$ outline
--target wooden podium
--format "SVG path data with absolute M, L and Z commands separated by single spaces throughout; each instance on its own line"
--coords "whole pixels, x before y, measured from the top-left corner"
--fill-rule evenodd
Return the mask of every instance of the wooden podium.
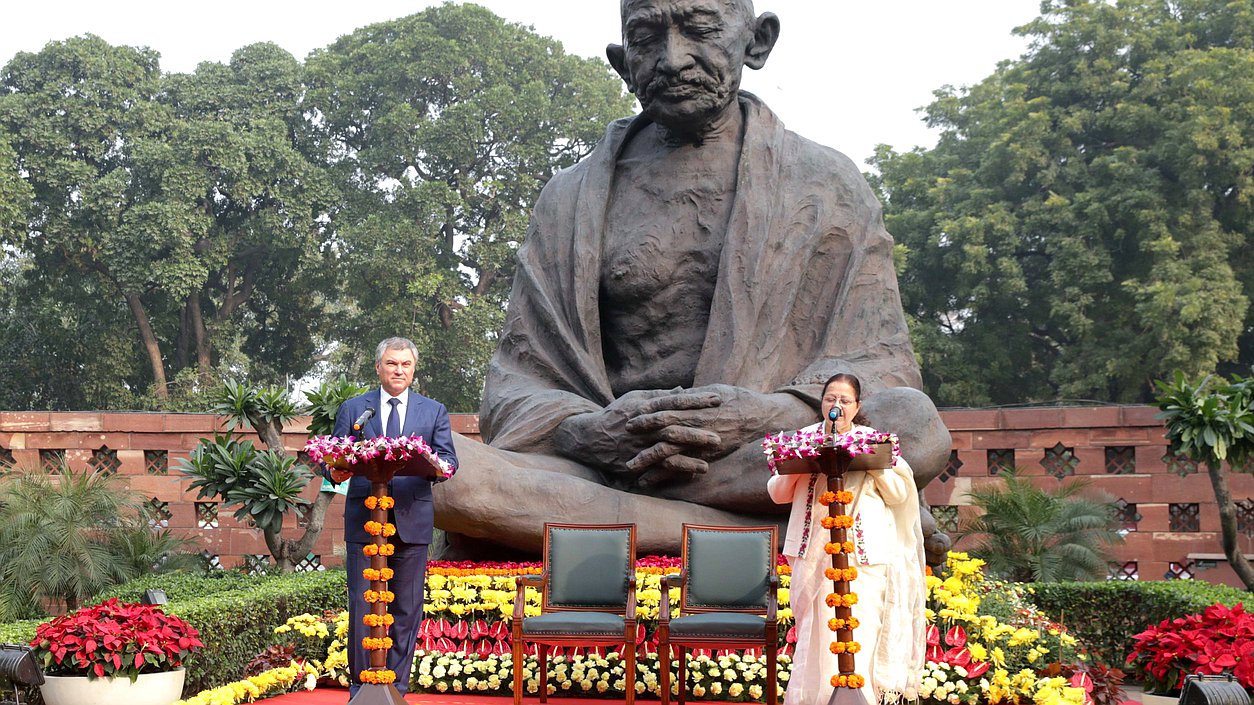
M 849 528 L 837 522 L 837 517 L 845 517 L 844 521 L 849 523 L 846 512 L 844 477 L 846 472 L 852 471 L 890 468 L 893 462 L 891 442 L 872 444 L 872 452 L 852 456 L 843 448 L 828 445 L 819 447 L 817 457 L 796 457 L 776 462 L 776 471 L 781 474 L 827 474 L 827 491 L 836 499 L 828 504 L 828 516 L 832 518 L 829 543 L 839 545 L 842 550 L 831 554 L 833 570 L 843 577 L 833 580 L 833 593 L 842 597 L 851 594 L 850 580 L 842 576 L 851 575 L 849 550 L 850 542 Z M 854 641 L 853 611 L 851 605 L 833 605 L 835 619 L 841 626 L 834 628 L 837 642 L 848 644 Z M 836 686 L 827 705 L 868 705 L 860 686 Z M 850 652 L 837 653 L 839 678 L 862 678 L 855 673 L 855 654 Z
M 370 521 L 366 525 L 377 524 L 383 527 L 391 526 L 388 521 L 388 502 L 394 502 L 387 494 L 388 483 L 394 476 L 415 476 L 431 478 L 445 478 L 440 468 L 423 455 L 404 460 L 391 460 L 380 458 L 354 464 L 334 463 L 333 467 L 364 477 L 371 482 L 371 495 L 365 500 L 371 509 Z M 370 667 L 356 676 L 363 682 L 357 694 L 350 700 L 350 705 L 406 705 L 403 697 L 394 684 L 395 673 L 387 668 L 387 648 L 367 648 L 370 652 Z M 377 533 L 366 529 L 373 537 L 373 542 L 365 547 L 366 553 L 371 559 L 369 569 L 377 579 L 372 579 L 368 593 L 387 594 L 388 581 L 382 579 L 388 563 L 387 557 L 393 551 L 384 530 Z M 370 634 L 367 638 L 381 644 L 388 634 L 388 601 L 381 599 L 372 603 L 369 619 Z M 377 673 L 385 682 L 365 682 L 367 673 Z

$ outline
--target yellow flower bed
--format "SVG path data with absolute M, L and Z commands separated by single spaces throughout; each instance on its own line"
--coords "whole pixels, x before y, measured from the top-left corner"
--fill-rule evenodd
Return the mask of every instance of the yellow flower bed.
M 314 690 L 318 676 L 318 671 L 309 665 L 301 665 L 294 662 L 290 666 L 273 669 L 252 677 L 216 688 L 202 691 L 189 699 L 176 701 L 173 705 L 233 705 L 251 702 L 259 699 L 297 690 L 302 687 L 308 690 Z

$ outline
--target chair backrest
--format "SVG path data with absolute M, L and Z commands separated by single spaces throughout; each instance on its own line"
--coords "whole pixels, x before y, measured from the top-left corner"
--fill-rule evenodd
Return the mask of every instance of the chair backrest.
M 544 566 L 548 577 L 543 610 L 588 610 L 624 612 L 628 598 L 628 574 L 635 568 L 636 528 L 634 524 L 591 525 L 545 523 Z
M 773 526 L 741 527 L 723 527 L 685 524 L 683 528 L 683 563 L 687 576 L 681 600 L 681 610 L 686 613 L 709 611 L 733 611 L 765 613 L 772 577 L 775 573 L 777 563 L 776 554 L 777 528 Z

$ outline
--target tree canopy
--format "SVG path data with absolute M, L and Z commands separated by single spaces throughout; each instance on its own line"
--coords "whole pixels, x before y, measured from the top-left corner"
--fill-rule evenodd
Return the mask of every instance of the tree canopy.
M 416 379 L 421 390 L 456 410 L 477 410 L 484 372 L 503 321 L 517 249 L 525 237 L 530 210 L 541 187 L 557 170 L 571 165 L 590 152 L 609 122 L 630 113 L 632 104 L 606 63 L 565 54 L 559 44 L 502 20 L 480 6 L 446 4 L 412 16 L 363 28 L 310 55 L 308 108 L 313 114 L 318 145 L 345 197 L 335 216 L 339 275 L 349 283 L 351 307 L 336 318 L 335 338 L 353 342 L 331 371 L 368 379 L 374 342 L 394 334 L 412 338 L 420 350 Z
M 1055 0 L 1042 4 L 1042 16 L 1016 31 L 1033 40 L 1028 51 L 970 89 L 943 88 L 926 110 L 927 123 L 942 130 L 937 147 L 898 154 L 882 146 L 874 160 L 887 225 L 906 253 L 899 280 L 927 390 L 940 405 L 979 405 L 1065 398 L 1128 402 L 1152 399 L 1152 380 L 1178 368 L 1192 375 L 1254 363 L 1254 331 L 1249 304 L 1254 282 L 1254 5 L 1222 0 L 1123 0 L 1117 3 Z
M 408 17 L 362 28 L 300 62 L 272 43 L 238 49 L 227 63 L 204 62 L 192 74 L 164 74 L 157 53 L 84 36 L 51 43 L 38 53 L 18 53 L 0 72 L 0 352 L 0 370 L 18 383 L 0 390 L 0 408 L 179 406 L 180 391 L 200 390 L 220 377 L 281 384 L 311 372 L 370 379 L 374 343 L 393 334 L 412 337 L 420 348 L 420 387 L 458 411 L 477 408 L 483 374 L 502 320 L 516 249 L 524 236 L 530 207 L 546 179 L 590 151 L 607 122 L 629 112 L 632 104 L 605 63 L 566 55 L 558 44 L 475 6 L 445 5 Z

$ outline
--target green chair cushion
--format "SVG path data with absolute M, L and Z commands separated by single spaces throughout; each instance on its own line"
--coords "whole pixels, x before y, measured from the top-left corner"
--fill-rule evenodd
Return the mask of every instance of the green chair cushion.
M 546 567 L 550 574 L 547 598 L 549 605 L 560 607 L 624 608 L 626 604 L 631 555 L 629 531 L 622 529 L 568 529 L 555 527 L 550 529 Z
M 671 641 L 681 641 L 686 639 L 715 638 L 742 638 L 748 640 L 765 640 L 766 623 L 764 618 L 759 615 L 740 613 L 703 613 L 674 619 L 669 622 Z
M 524 619 L 522 630 L 524 635 L 590 635 L 621 636 L 624 632 L 624 618 L 619 615 L 597 612 L 553 612 Z
M 688 605 L 694 606 L 733 609 L 750 608 L 765 608 L 767 604 L 774 548 L 769 531 L 726 531 L 691 529 L 687 533 L 687 561 L 688 581 L 686 599 Z

